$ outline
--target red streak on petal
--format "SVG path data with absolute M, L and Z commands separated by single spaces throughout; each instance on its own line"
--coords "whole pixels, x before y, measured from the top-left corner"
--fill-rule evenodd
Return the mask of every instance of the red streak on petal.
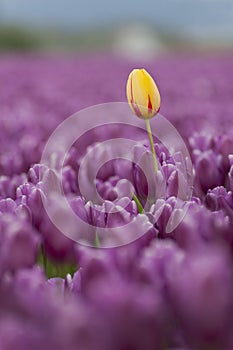
M 151 112 L 153 107 L 152 104 L 150 97 L 150 95 L 148 95 L 148 112 Z
M 132 106 L 136 115 L 139 117 L 142 117 L 141 111 L 140 110 L 136 103 L 133 103 L 133 100 L 132 102 Z
M 131 97 L 130 102 L 135 114 L 139 117 L 143 116 L 141 114 L 141 112 L 139 108 L 135 102 L 134 103 L 133 96 L 133 88 L 132 77 L 131 75 L 130 85 L 130 89 Z
M 131 79 L 130 82 L 130 87 L 131 97 L 133 101 L 133 89 L 132 80 L 132 76 L 129 78 Z

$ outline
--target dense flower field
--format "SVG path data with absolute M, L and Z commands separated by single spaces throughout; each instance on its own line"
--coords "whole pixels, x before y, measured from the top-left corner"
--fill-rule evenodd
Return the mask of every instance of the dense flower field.
M 147 228 L 147 233 L 132 243 L 118 248 L 104 249 L 90 248 L 77 244 L 59 232 L 49 219 L 43 206 L 41 196 L 45 196 L 50 171 L 39 164 L 44 146 L 52 131 L 66 118 L 85 107 L 105 102 L 126 101 L 125 86 L 128 74 L 136 64 L 111 56 L 5 56 L 0 56 L 0 311 L 0 350 L 52 350 L 99 350 L 210 349 L 229 350 L 233 349 L 233 229 L 233 56 L 204 56 L 172 55 L 158 58 L 145 64 L 158 83 L 162 99 L 161 112 L 180 132 L 190 152 L 194 170 L 194 188 L 185 219 L 168 235 L 165 228 L 176 203 L 178 169 L 172 157 L 162 145 L 155 144 L 156 153 L 166 180 L 166 188 L 162 197 L 158 196 L 147 212 L 140 213 L 137 204 L 122 193 L 123 178 L 130 180 L 137 195 L 143 204 L 148 193 L 147 183 L 141 172 L 129 163 L 116 160 L 101 169 L 96 180 L 97 189 L 105 200 L 103 206 L 97 206 L 80 196 L 77 178 L 80 162 L 88 143 L 90 147 L 98 140 L 98 132 L 70 150 L 63 170 L 63 187 L 72 208 L 85 221 L 95 226 L 113 227 L 117 223 L 126 224 L 132 217 L 141 217 L 136 231 Z M 145 135 L 139 135 L 142 139 L 134 153 L 143 160 L 149 152 Z M 118 213 L 104 212 L 107 207 L 123 209 Z M 105 150 L 99 146 L 96 158 L 100 157 Z M 132 237 L 136 232 L 127 232 Z M 87 173 L 92 171 L 91 163 Z

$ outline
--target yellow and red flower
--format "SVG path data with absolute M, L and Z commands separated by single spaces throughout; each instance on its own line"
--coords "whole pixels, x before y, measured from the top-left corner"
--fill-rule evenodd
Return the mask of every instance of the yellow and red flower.
M 159 91 L 153 79 L 145 69 L 134 69 L 130 74 L 128 78 L 126 91 L 127 95 L 128 102 L 133 113 L 140 118 L 145 119 L 149 119 L 159 112 L 160 109 L 161 99 Z

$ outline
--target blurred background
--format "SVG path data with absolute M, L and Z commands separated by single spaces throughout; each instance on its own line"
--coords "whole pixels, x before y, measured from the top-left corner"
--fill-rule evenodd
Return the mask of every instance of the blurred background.
M 102 0 L 95 1 L 65 0 L 0 0 L 0 51 L 10 50 L 65 51 L 69 50 L 76 51 L 88 50 L 113 51 L 126 56 L 136 55 L 145 57 L 169 50 L 231 50 L 233 46 L 233 0 L 144 0 L 140 2 L 131 0 L 120 0 L 116 1 Z

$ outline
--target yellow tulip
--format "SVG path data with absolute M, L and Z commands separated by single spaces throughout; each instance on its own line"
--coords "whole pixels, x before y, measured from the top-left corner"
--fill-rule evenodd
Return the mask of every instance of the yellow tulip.
M 140 118 L 145 119 L 146 125 L 151 151 L 152 153 L 155 172 L 157 172 L 158 168 L 157 160 L 155 151 L 154 147 L 154 143 L 153 136 L 151 131 L 150 120 L 153 116 L 159 112 L 160 108 L 161 100 L 159 91 L 153 79 L 145 69 L 134 69 L 129 75 L 126 88 L 126 92 L 129 105 L 134 114 Z
M 161 100 L 159 91 L 153 79 L 148 72 L 144 69 L 134 69 L 130 74 L 128 78 L 126 92 L 129 105 L 134 114 L 140 118 L 145 119 L 149 119 L 159 112 L 160 108 Z

